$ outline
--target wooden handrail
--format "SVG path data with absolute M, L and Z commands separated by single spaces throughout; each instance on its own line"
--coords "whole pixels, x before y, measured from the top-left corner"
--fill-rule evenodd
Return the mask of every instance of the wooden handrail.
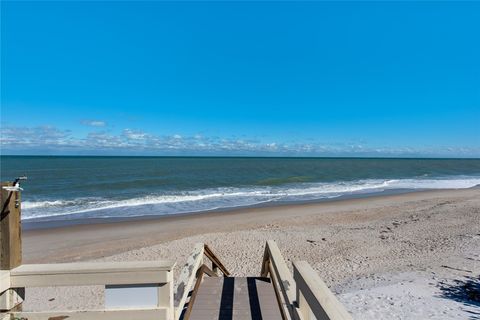
M 210 269 L 207 265 L 203 264 L 199 269 L 197 272 L 197 279 L 204 274 L 205 274 L 211 277 L 218 277 L 218 275 Z
M 270 276 L 273 286 L 278 304 L 282 317 L 283 320 L 289 320 L 291 319 L 291 315 L 290 304 L 286 301 L 282 291 L 281 290 L 280 282 L 276 273 L 273 268 L 271 263 L 267 261 Z
M 194 249 L 187 260 L 182 270 L 178 280 L 177 289 L 174 300 L 175 302 L 175 319 L 177 320 L 181 318 L 183 313 L 183 319 L 187 319 L 187 314 L 193 305 L 193 301 L 192 298 L 198 289 L 204 274 L 208 274 L 210 276 L 217 276 L 215 271 L 217 268 L 222 272 L 224 276 L 229 276 L 230 272 L 226 268 L 217 256 L 208 245 L 201 243 L 197 243 Z M 208 258 L 212 263 L 212 270 L 206 266 L 203 262 L 204 257 Z M 188 296 L 193 287 L 194 286 L 191 297 L 186 310 L 184 310 Z
M 294 319 L 295 288 L 296 288 L 294 280 L 280 251 L 275 241 L 269 239 L 266 243 L 262 265 L 261 276 L 265 277 L 269 275 L 273 283 L 284 319 Z
M 205 256 L 211 260 L 213 264 L 219 268 L 222 273 L 226 276 L 229 276 L 230 274 L 223 264 L 211 249 L 208 245 L 205 244 L 204 247 L 204 252 Z
M 204 249 L 204 243 L 197 243 L 194 248 L 190 255 L 187 259 L 187 261 L 182 269 L 178 279 L 176 292 L 174 297 L 175 315 L 176 320 L 180 319 L 187 299 L 192 286 L 193 287 L 196 276 L 197 271 L 203 263 Z
M 307 319 L 328 320 L 352 320 L 351 316 L 323 282 L 318 275 L 307 262 L 302 261 L 293 263 L 294 273 L 293 278 L 284 260 L 276 243 L 272 240 L 268 240 L 265 247 L 264 257 L 262 263 L 261 277 L 270 275 L 284 319 L 307 320 Z
M 142 261 L 136 262 L 133 261 L 129 262 L 92 262 L 86 263 L 82 262 L 74 263 L 42 264 L 30 264 L 22 265 L 10 271 L 10 282 L 12 288 L 23 287 L 67 286 L 92 285 L 111 285 L 134 284 L 165 283 L 172 281 L 171 271 L 173 270 L 175 263 L 171 261 Z
M 302 319 L 311 319 L 311 315 L 313 314 L 317 320 L 352 320 L 351 316 L 342 305 L 309 264 L 305 261 L 293 262 L 294 273 L 294 277 L 296 284 L 296 291 L 298 307 L 298 316 Z

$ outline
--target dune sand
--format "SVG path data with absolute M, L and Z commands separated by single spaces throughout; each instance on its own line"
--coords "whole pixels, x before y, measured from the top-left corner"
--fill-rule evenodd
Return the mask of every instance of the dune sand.
M 26 231 L 24 235 L 24 263 L 96 260 L 107 261 L 176 259 L 178 267 L 183 265 L 195 242 L 208 243 L 234 275 L 257 275 L 260 271 L 260 265 L 266 239 L 276 240 L 288 264 L 294 260 L 307 260 L 337 295 L 356 319 L 473 319 L 480 317 L 480 304 L 462 295 L 468 285 L 480 286 L 480 188 L 465 190 L 443 190 L 335 201 L 322 203 L 246 209 L 145 220 Z M 101 288 L 94 287 L 28 289 L 24 310 L 98 308 L 103 304 Z

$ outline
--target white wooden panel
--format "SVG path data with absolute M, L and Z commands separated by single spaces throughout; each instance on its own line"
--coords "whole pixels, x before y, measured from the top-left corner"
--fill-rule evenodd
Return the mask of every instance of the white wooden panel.
M 105 286 L 105 309 L 111 310 L 112 309 L 123 309 L 134 308 L 149 309 L 156 308 L 158 303 L 158 284 L 146 284 L 142 285 Z

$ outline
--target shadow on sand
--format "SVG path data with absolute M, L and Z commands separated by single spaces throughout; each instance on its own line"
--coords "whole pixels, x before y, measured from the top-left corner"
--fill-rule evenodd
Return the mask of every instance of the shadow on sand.
M 470 307 L 464 311 L 470 314 L 469 320 L 470 319 L 480 320 L 480 276 L 476 277 L 468 276 L 461 280 L 455 280 L 452 282 L 441 282 L 438 286 L 440 290 L 440 297 L 453 300 L 461 303 L 465 306 Z

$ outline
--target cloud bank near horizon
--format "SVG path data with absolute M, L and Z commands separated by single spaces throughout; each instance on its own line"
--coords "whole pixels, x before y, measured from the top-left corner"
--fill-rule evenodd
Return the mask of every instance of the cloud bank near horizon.
M 368 156 L 391 157 L 413 157 L 417 156 L 434 157 L 480 157 L 480 147 L 468 147 L 440 146 L 419 148 L 403 147 L 373 146 L 363 143 L 336 143 L 324 144 L 319 142 L 311 143 L 286 143 L 273 141 L 265 142 L 255 139 L 240 139 L 233 137 L 228 138 L 198 135 L 184 136 L 177 133 L 161 136 L 138 130 L 127 128 L 116 134 L 106 130 L 92 131 L 81 137 L 76 136 L 69 130 L 63 130 L 53 126 L 20 127 L 10 126 L 1 126 L 0 131 L 0 143 L 2 154 L 75 155 L 180 155 L 259 156 Z M 88 126 L 103 127 L 107 124 L 103 121 L 91 120 Z

